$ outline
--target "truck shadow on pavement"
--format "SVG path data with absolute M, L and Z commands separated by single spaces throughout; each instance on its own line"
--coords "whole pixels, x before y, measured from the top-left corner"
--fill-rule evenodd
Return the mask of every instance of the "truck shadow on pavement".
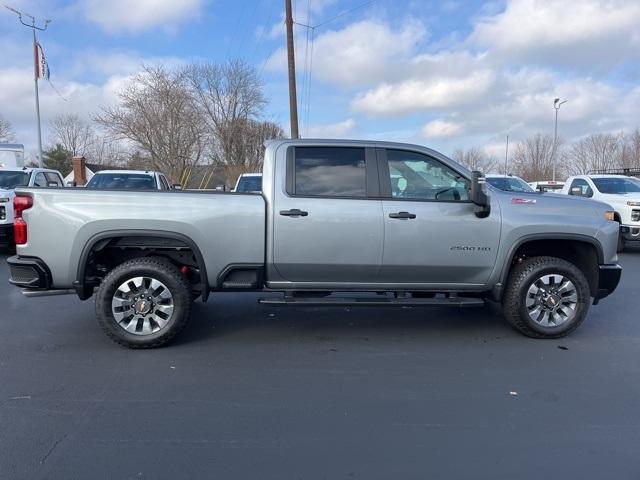
M 207 338 L 231 338 L 258 335 L 261 342 L 278 341 L 289 338 L 314 340 L 332 338 L 364 338 L 368 340 L 410 337 L 446 336 L 462 338 L 508 336 L 518 336 L 502 318 L 499 309 L 494 305 L 464 309 L 452 307 L 316 307 L 294 306 L 278 307 L 258 305 L 257 299 L 264 295 L 256 294 L 213 294 L 206 304 L 195 302 L 190 323 L 173 343 L 178 344 L 206 341 Z

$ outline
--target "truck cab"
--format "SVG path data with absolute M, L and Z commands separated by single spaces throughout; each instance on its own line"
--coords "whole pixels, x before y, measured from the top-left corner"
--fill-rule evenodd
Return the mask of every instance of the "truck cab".
M 561 193 L 573 196 L 593 199 L 610 205 L 614 211 L 615 221 L 619 223 L 618 251 L 622 252 L 628 242 L 640 242 L 640 182 L 637 178 L 623 175 L 607 174 L 598 174 L 596 175 L 581 175 L 570 177 L 566 182 Z

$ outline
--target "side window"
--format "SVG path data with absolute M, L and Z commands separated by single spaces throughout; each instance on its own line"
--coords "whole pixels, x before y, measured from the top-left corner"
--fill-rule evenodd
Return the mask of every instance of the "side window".
M 351 197 L 355 198 L 366 197 L 367 191 L 365 152 L 365 148 L 341 147 L 296 147 L 293 162 L 293 190 L 288 193 L 298 195 L 341 197 Z
M 391 187 L 392 198 L 412 200 L 457 201 L 469 201 L 466 179 L 441 162 L 428 156 L 414 152 L 398 150 L 387 150 L 387 158 Z
M 45 172 L 46 182 L 47 180 L 47 187 L 49 183 L 55 183 L 57 187 L 58 186 L 63 186 L 63 184 L 58 174 L 51 172 Z
M 593 191 L 585 179 L 574 179 L 570 187 L 569 192 L 570 195 L 574 195 L 588 197 L 593 197 Z
M 46 187 L 47 185 L 47 181 L 45 176 L 43 172 L 38 172 L 40 173 L 37 173 L 34 179 L 34 186 L 42 187 Z

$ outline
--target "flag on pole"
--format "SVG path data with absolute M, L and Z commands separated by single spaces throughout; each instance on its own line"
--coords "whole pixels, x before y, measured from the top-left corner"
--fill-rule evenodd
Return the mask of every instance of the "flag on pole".
M 49 80 L 50 76 L 50 70 L 47 62 L 42 48 L 38 41 L 35 45 L 35 60 L 36 74 L 36 78 L 41 78 Z

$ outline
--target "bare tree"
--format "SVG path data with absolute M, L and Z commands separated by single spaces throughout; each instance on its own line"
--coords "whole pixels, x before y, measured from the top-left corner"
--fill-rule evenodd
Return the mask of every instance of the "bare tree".
M 640 168 L 640 128 L 637 128 L 624 137 L 621 156 L 622 168 Z
M 544 134 L 535 134 L 521 142 L 517 145 L 511 159 L 511 164 L 513 172 L 527 181 L 537 181 L 551 179 L 553 174 L 553 153 L 554 139 L 552 135 Z M 558 140 L 558 158 L 560 158 L 560 140 Z M 558 173 L 563 170 L 560 164 L 558 166 Z
M 95 133 L 92 125 L 77 114 L 66 114 L 62 113 L 55 116 L 50 125 L 51 135 L 50 143 L 53 145 L 61 145 L 62 148 L 73 155 L 80 155 L 87 156 L 92 148 L 95 141 Z
M 13 128 L 10 122 L 7 120 L 0 114 L 0 142 L 11 142 L 15 141 L 15 136 Z
M 484 173 L 490 173 L 497 167 L 498 163 L 497 159 L 493 156 L 489 156 L 481 149 L 477 147 L 474 147 L 467 150 L 459 149 L 453 153 L 453 159 L 471 170 L 478 170 Z
M 585 174 L 591 171 L 615 168 L 619 168 L 623 166 L 623 156 L 624 152 L 623 143 L 623 135 L 605 134 L 593 134 L 573 144 L 570 149 L 566 152 L 563 158 L 570 174 Z
M 284 138 L 284 131 L 278 124 L 267 121 L 263 122 L 252 120 L 247 120 L 239 127 L 237 124 L 235 127 L 237 138 L 233 145 L 234 150 L 228 158 L 226 162 L 221 162 L 229 185 L 234 185 L 239 175 L 243 173 L 257 172 L 261 172 L 265 148 L 264 144 L 267 140 Z
M 254 67 L 240 60 L 233 60 L 221 65 L 211 63 L 192 65 L 185 69 L 191 90 L 206 122 L 207 130 L 213 134 L 209 146 L 209 154 L 214 163 L 229 165 L 229 176 L 234 177 L 243 172 L 241 166 L 246 165 L 248 160 L 245 156 L 250 148 L 246 144 L 249 132 L 255 129 L 255 122 L 266 104 L 260 80 Z
M 171 72 L 162 67 L 146 67 L 145 72 L 136 76 L 123 91 L 119 93 L 120 105 L 116 107 L 104 108 L 101 114 L 96 118 L 97 122 L 118 139 L 127 140 L 145 156 L 156 169 L 164 172 L 175 182 L 179 181 L 186 169 L 200 162 L 204 152 L 203 128 L 204 122 L 188 87 L 185 74 L 181 72 Z

